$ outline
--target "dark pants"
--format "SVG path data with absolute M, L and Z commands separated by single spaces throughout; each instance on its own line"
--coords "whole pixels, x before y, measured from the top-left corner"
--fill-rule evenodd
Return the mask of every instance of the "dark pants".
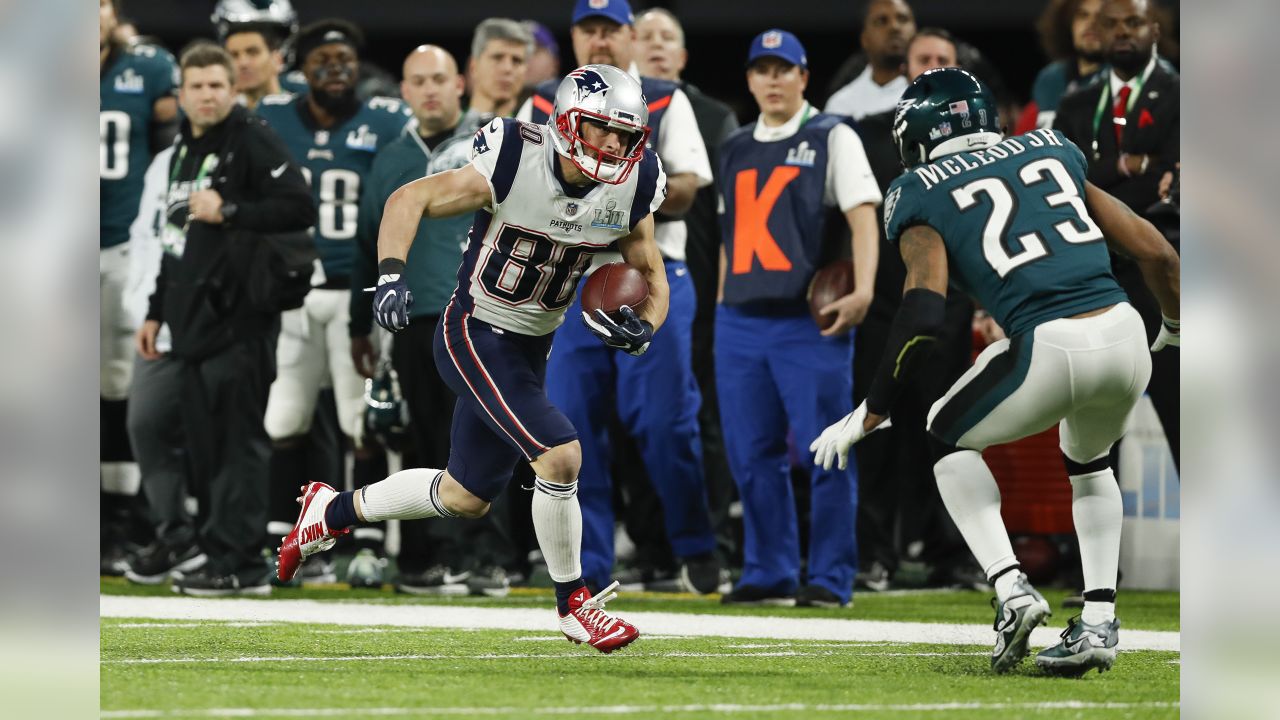
M 263 424 L 269 389 L 276 375 L 276 331 L 240 341 L 213 356 L 197 361 L 181 361 L 182 415 L 191 470 L 192 485 L 199 504 L 197 536 L 202 549 L 209 555 L 211 569 L 218 572 L 235 572 L 264 564 L 260 554 L 261 533 L 267 518 L 267 497 L 271 443 Z
M 438 316 L 414 317 L 408 328 L 395 336 L 392 349 L 392 364 L 398 376 L 402 395 L 408 405 L 410 417 L 409 434 L 413 453 L 406 454 L 420 467 L 444 468 L 448 462 L 452 419 L 457 398 L 440 377 L 433 356 L 433 342 Z M 503 522 L 510 488 L 495 498 L 489 513 L 477 520 L 443 518 L 401 521 L 401 548 L 398 563 L 403 573 L 419 573 L 436 564 L 448 565 L 459 570 L 488 565 L 509 566 L 513 563 L 511 541 Z
M 141 475 L 142 491 L 148 502 L 157 539 L 168 544 L 191 543 L 195 538 L 195 524 L 185 506 L 185 498 L 188 493 L 188 474 L 182 418 L 183 363 L 167 355 L 157 360 L 135 359 L 127 419 L 129 437 Z
M 947 301 L 945 327 L 926 372 L 922 372 L 906 387 L 891 411 L 893 425 L 889 430 L 873 434 L 858 444 L 856 456 L 859 470 L 858 542 L 863 570 L 878 562 L 892 572 L 899 566 L 899 533 L 903 544 L 923 540 L 926 561 L 933 565 L 950 566 L 968 561 L 969 553 L 942 502 L 936 484 L 926 427 L 929 408 L 970 365 L 973 305 L 953 292 Z M 878 300 L 858 330 L 854 360 L 854 402 L 859 403 L 865 398 L 883 357 L 896 308 Z

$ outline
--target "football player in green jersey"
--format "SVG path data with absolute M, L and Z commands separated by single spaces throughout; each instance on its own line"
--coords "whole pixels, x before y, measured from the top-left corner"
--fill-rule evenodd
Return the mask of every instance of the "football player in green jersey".
M 278 537 L 288 531 L 296 512 L 293 490 L 312 477 L 307 468 L 317 460 L 302 441 L 309 433 L 322 387 L 333 387 L 339 430 L 354 439 L 364 408 L 364 379 L 357 371 L 351 358 L 349 300 L 362 193 L 377 152 L 398 138 L 412 115 L 400 99 L 379 96 L 362 102 L 357 94 L 363 33 L 348 21 L 324 18 L 299 30 L 296 41 L 298 60 L 311 86 L 305 94 L 265 96 L 256 111 L 280 136 L 309 179 L 319 216 L 313 232 L 321 260 L 303 307 L 282 313 L 278 353 L 278 375 L 270 391 L 265 424 L 275 446 L 272 465 L 272 520 L 271 533 Z M 358 487 L 385 476 L 380 454 L 367 447 L 356 450 L 353 473 Z M 336 577 L 329 562 L 320 559 L 303 567 L 302 583 L 332 582 Z M 365 528 L 356 536 L 357 544 L 377 549 L 384 539 L 372 528 Z
M 1150 377 L 1151 362 L 1142 321 L 1111 274 L 1108 248 L 1135 258 L 1165 317 L 1153 351 L 1179 344 L 1180 263 L 1177 254 L 1154 227 L 1086 180 L 1083 153 L 1060 133 L 1044 129 L 1006 139 L 1000 131 L 993 96 L 977 78 L 961 69 L 945 68 L 922 73 L 898 102 L 893 131 L 906 172 L 894 181 L 885 202 L 886 239 L 899 246 L 907 271 L 904 295 L 883 360 L 866 401 L 811 444 L 818 463 L 845 465 L 849 447 L 873 430 L 886 426 L 901 385 L 924 363 L 941 321 L 948 282 L 957 284 L 981 302 L 1010 336 L 989 346 L 929 413 L 928 423 L 939 490 L 950 513 L 997 592 L 996 641 L 990 664 L 997 673 L 1009 670 L 1027 655 L 1031 632 L 1050 612 L 1049 606 L 1021 572 L 1001 517 L 999 489 L 980 451 L 1058 426 L 1061 448 L 1073 491 L 1073 515 L 1079 540 L 1086 592 L 1083 614 L 1069 623 L 1060 643 L 1041 652 L 1035 662 L 1048 673 L 1079 675 L 1092 668 L 1109 669 L 1115 660 L 1119 623 L 1114 613 L 1123 501 L 1108 456 Z
M 253 111 L 263 97 L 284 92 L 292 93 L 306 91 L 306 84 L 288 83 L 283 70 L 286 64 L 285 44 L 298 30 L 297 15 L 288 0 L 220 0 L 211 17 L 219 40 L 232 56 L 236 68 L 235 88 L 239 96 L 239 102 Z

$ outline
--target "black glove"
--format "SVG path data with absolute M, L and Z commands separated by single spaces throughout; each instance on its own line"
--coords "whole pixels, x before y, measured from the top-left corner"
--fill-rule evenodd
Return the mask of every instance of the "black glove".
M 582 314 L 583 321 L 592 333 L 598 336 L 607 346 L 624 351 L 633 356 L 640 356 L 647 351 L 653 336 L 653 326 L 647 321 L 640 319 L 629 306 L 623 305 L 618 311 L 622 318 L 622 323 L 616 322 L 600 309 L 596 309 L 594 318 L 585 311 Z

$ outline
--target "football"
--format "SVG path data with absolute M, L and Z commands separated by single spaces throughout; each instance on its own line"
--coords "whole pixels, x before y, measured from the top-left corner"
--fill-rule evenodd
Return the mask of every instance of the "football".
M 836 313 L 824 315 L 820 313 L 821 308 L 854 291 L 854 283 L 853 262 L 848 259 L 834 261 L 818 270 L 814 275 L 810 283 L 807 295 L 811 315 L 820 330 L 825 330 L 835 323 Z
M 643 275 L 633 267 L 623 262 L 617 262 L 604 265 L 596 269 L 588 278 L 581 291 L 582 306 L 587 313 L 594 314 L 597 309 L 601 309 L 613 319 L 619 320 L 617 313 L 621 306 L 626 305 L 638 312 L 648 299 L 648 285 Z

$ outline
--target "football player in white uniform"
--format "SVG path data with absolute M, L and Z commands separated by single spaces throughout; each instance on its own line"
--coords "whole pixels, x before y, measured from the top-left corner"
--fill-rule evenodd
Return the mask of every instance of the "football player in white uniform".
M 435 359 L 438 370 L 457 396 L 447 469 L 408 469 L 354 492 L 337 493 L 322 482 L 304 486 L 299 519 L 280 547 L 279 576 L 288 580 L 305 557 L 328 548 L 355 523 L 395 519 L 484 515 L 522 457 L 537 473 L 532 508 L 534 530 L 556 588 L 561 629 L 568 638 L 609 653 L 638 637 L 637 628 L 603 610 L 617 582 L 593 596 L 581 576 L 582 519 L 576 489 L 582 454 L 573 425 L 547 398 L 544 385 L 552 334 L 560 324 L 592 255 L 616 243 L 624 259 L 646 277 L 650 298 L 638 311 L 624 306 L 618 323 L 602 312 L 581 318 L 606 345 L 640 356 L 668 314 L 669 292 L 663 262 L 654 239 L 652 214 L 665 198 L 665 177 L 656 154 L 646 148 L 648 109 L 637 80 L 610 65 L 587 65 L 567 74 L 556 93 L 554 127 L 498 118 L 476 133 L 470 165 L 410 182 L 389 198 L 379 232 L 380 276 L 373 303 L 377 322 L 393 332 L 406 328 L 412 297 L 401 275 L 420 218 L 475 212 L 474 223 L 458 274 L 458 285 L 435 331 Z

